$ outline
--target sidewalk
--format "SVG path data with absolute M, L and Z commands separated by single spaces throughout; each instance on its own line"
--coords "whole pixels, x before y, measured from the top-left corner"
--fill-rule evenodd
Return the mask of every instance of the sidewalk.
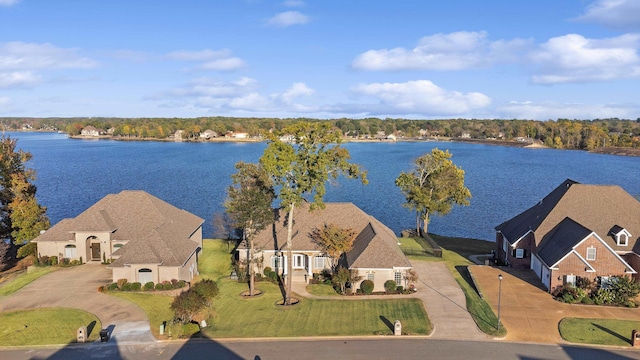
M 466 308 L 466 300 L 464 294 L 443 262 L 426 262 L 414 261 L 413 265 L 419 277 L 416 293 L 408 295 L 392 295 L 378 296 L 374 295 L 362 296 L 315 296 L 308 293 L 305 282 L 293 282 L 292 291 L 306 298 L 354 301 L 366 299 L 417 298 L 422 301 L 434 329 L 430 337 L 434 339 L 443 339 L 460 340 L 463 333 L 465 340 L 487 340 L 491 338 L 480 331 Z

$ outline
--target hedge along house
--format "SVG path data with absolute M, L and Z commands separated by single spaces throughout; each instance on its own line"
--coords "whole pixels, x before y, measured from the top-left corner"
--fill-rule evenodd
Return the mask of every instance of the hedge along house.
M 413 267 L 399 247 L 397 236 L 386 226 L 351 203 L 325 203 L 325 209 L 309 211 L 309 203 L 304 203 L 294 210 L 293 241 L 292 253 L 293 257 L 293 281 L 306 282 L 316 273 L 331 269 L 332 261 L 312 239 L 311 234 L 314 228 L 321 228 L 326 224 L 333 224 L 340 227 L 353 229 L 357 233 L 352 249 L 341 260 L 343 266 L 355 271 L 366 280 L 372 280 L 375 286 L 374 291 L 383 291 L 386 280 L 394 280 L 399 285 L 405 286 L 407 270 Z M 265 267 L 270 267 L 279 274 L 288 276 L 286 239 L 287 235 L 287 213 L 281 209 L 274 210 L 276 220 L 274 224 L 254 236 L 256 270 L 262 273 Z M 243 241 L 237 249 L 238 259 L 246 261 L 248 254 L 247 244 Z
M 186 211 L 177 208 L 143 191 L 134 191 L 129 190 L 114 194 L 108 195 L 76 217 L 63 220 L 33 240 L 37 245 L 38 256 L 54 256 L 98 264 L 104 261 L 111 262 L 108 266 L 112 271 L 113 282 L 122 279 L 140 283 L 169 281 L 173 279 L 189 281 L 198 273 L 197 264 L 197 256 L 202 247 L 202 226 L 204 220 Z
M 576 277 L 584 277 L 592 280 L 605 279 L 610 276 L 630 275 L 638 282 L 640 267 L 640 202 L 618 186 L 594 185 L 581 184 L 568 179 L 546 196 L 537 204 L 496 227 L 496 235 L 497 257 L 499 262 L 515 268 L 529 268 L 533 270 L 547 289 L 551 291 L 561 285 L 569 283 L 575 284 Z

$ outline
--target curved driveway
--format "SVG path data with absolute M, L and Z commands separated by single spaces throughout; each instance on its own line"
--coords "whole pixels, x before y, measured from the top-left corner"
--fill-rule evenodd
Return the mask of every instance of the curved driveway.
M 101 264 L 87 264 L 83 265 L 60 269 L 39 278 L 10 296 L 0 298 L 0 312 L 25 309 L 62 307 L 80 309 L 96 315 L 101 322 L 103 328 L 111 328 L 111 337 L 116 339 L 118 343 L 125 343 L 154 342 L 155 338 L 151 335 L 148 318 L 143 310 L 135 304 L 116 297 L 98 292 L 98 287 L 107 283 L 111 282 L 111 271 Z

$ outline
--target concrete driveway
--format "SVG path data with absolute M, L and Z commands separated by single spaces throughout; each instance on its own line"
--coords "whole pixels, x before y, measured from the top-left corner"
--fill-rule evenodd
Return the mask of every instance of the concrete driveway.
M 575 305 L 562 303 L 553 299 L 551 295 L 541 288 L 542 284 L 531 270 L 517 270 L 506 268 L 497 268 L 486 266 L 477 265 L 468 267 L 482 296 L 491 306 L 497 314 L 499 284 L 498 275 L 503 274 L 501 294 L 501 305 L 500 309 L 501 321 L 507 330 L 506 340 L 510 341 L 566 344 L 559 334 L 558 325 L 559 321 L 566 317 L 589 318 L 610 318 L 632 320 L 640 320 L 640 309 L 636 309 L 589 305 Z
M 155 338 L 150 334 L 149 321 L 144 311 L 136 305 L 124 300 L 98 292 L 98 287 L 107 283 L 111 282 L 111 271 L 101 264 L 86 264 L 79 266 L 59 269 L 36 280 L 10 296 L 0 298 L 0 312 L 25 309 L 61 307 L 79 309 L 96 315 L 101 322 L 103 327 L 112 329 L 111 337 L 119 343 L 126 343 L 155 342 Z

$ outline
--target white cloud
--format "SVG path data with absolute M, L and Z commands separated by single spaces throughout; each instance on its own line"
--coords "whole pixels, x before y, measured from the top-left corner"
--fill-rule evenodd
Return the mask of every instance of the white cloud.
M 604 81 L 622 78 L 631 78 L 640 76 L 640 58 L 637 51 L 640 46 L 640 34 L 628 34 L 613 38 L 599 40 L 595 39 L 589 39 L 577 34 L 570 34 L 563 36 L 552 38 L 542 45 L 535 51 L 530 54 L 530 59 L 538 68 L 538 73 L 532 77 L 535 83 L 547 84 L 577 82 Z
M 246 66 L 245 61 L 237 57 L 232 57 L 232 51 L 228 49 L 215 50 L 207 49 L 196 51 L 180 50 L 169 53 L 165 57 L 172 60 L 198 62 L 203 62 L 194 69 L 220 71 L 231 71 L 240 69 Z
M 623 118 L 635 118 L 640 110 L 638 105 L 622 104 L 596 104 L 574 103 L 562 103 L 549 101 L 545 102 L 532 102 L 528 101 L 520 102 L 513 101 L 509 103 L 498 107 L 497 106 L 496 110 L 502 118 L 528 119 L 543 120 L 555 120 L 560 118 L 577 119 L 585 119 L 608 118 L 614 117 Z
M 39 81 L 39 77 L 33 73 L 29 71 L 14 71 L 10 72 L 0 72 L 0 88 L 19 88 L 31 86 L 35 84 Z
M 276 27 L 287 27 L 289 26 L 308 23 L 311 19 L 307 16 L 297 11 L 286 11 L 278 14 L 267 20 L 266 25 Z
M 0 6 L 11 6 L 16 4 L 20 2 L 20 0 L 0 0 Z
M 426 116 L 443 116 L 467 114 L 471 111 L 485 108 L 491 104 L 491 99 L 484 94 L 476 92 L 464 93 L 442 89 L 430 81 L 426 80 L 419 80 L 400 83 L 375 83 L 363 84 L 353 87 L 352 91 L 372 98 L 377 101 L 373 104 L 367 104 L 359 105 L 359 111 L 365 110 L 370 113 L 401 114 L 422 114 Z
M 597 0 L 588 6 L 584 14 L 574 20 L 597 23 L 609 27 L 619 29 L 640 29 L 640 2 L 637 0 Z
M 5 43 L 0 43 L 0 71 L 5 70 L 32 69 L 56 69 L 79 68 L 92 68 L 97 66 L 97 62 L 91 59 L 77 55 L 77 49 L 69 49 L 59 48 L 47 43 L 42 44 L 18 42 L 9 42 Z
M 314 90 L 310 88 L 304 83 L 294 83 L 291 87 L 284 92 L 281 97 L 284 102 L 288 104 L 292 103 L 295 99 L 301 96 L 309 96 L 313 94 Z
M 519 39 L 494 41 L 488 41 L 486 32 L 455 32 L 447 34 L 442 33 L 424 37 L 414 49 L 401 48 L 370 50 L 357 56 L 352 65 L 355 69 L 376 71 L 395 70 L 460 70 L 487 66 L 496 62 L 507 62 L 514 61 L 519 53 L 530 46 L 532 40 Z

